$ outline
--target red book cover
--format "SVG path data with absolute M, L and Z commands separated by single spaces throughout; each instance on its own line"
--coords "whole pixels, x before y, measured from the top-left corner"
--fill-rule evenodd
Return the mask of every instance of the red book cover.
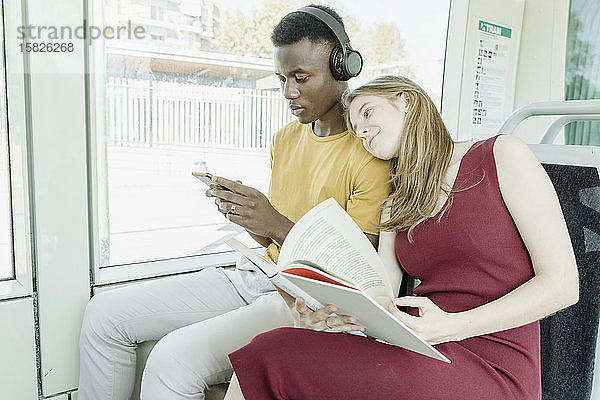
M 322 275 L 316 271 L 303 268 L 299 267 L 292 267 L 284 270 L 283 272 L 315 280 L 323 282 L 337 285 L 356 290 L 356 288 L 345 284 L 339 281 L 333 279 L 327 276 Z

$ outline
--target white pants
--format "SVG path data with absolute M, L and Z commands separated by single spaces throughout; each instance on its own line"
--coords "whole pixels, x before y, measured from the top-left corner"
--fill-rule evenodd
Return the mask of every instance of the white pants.
M 80 340 L 80 373 L 78 399 L 83 400 L 129 400 L 135 381 L 136 349 L 138 343 L 151 340 L 159 340 L 149 356 L 142 378 L 141 400 L 204 399 L 204 391 L 208 386 L 228 381 L 233 371 L 227 355 L 248 343 L 257 334 L 277 327 L 294 325 L 288 306 L 261 273 L 242 270 L 228 271 L 218 268 L 209 268 L 196 273 L 165 278 L 99 293 L 92 298 L 86 308 Z

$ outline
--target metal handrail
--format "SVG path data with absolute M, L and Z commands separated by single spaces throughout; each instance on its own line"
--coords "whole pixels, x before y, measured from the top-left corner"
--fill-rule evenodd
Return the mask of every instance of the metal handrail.
M 562 116 L 554 121 L 548 127 L 540 143 L 545 144 L 552 144 L 559 132 L 562 127 L 571 122 L 580 121 L 600 121 L 600 114 L 584 114 L 580 115 L 566 115 Z
M 564 101 L 552 101 L 532 103 L 521 107 L 511 113 L 499 129 L 499 133 L 512 134 L 517 125 L 526 119 L 532 116 L 551 116 L 574 115 L 581 115 L 600 114 L 600 100 L 568 100 Z

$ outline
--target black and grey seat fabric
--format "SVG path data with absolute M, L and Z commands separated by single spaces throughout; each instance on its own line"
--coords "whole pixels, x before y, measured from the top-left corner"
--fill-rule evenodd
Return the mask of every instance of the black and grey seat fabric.
M 563 211 L 574 250 L 578 267 L 580 284 L 580 298 L 577 304 L 546 318 L 541 321 L 542 371 L 543 400 L 590 400 L 594 375 L 594 368 L 600 313 L 600 180 L 597 167 L 545 163 L 544 167 L 553 183 Z

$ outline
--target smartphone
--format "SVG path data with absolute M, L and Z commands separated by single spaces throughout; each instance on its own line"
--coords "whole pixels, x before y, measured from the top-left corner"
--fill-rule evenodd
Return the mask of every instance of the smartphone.
M 200 172 L 194 171 L 193 170 L 192 175 L 198 179 L 203 183 L 209 187 L 215 188 L 221 190 L 225 190 L 227 191 L 230 190 L 221 185 L 217 184 L 216 183 L 212 181 L 212 174 L 211 174 L 207 172 Z

